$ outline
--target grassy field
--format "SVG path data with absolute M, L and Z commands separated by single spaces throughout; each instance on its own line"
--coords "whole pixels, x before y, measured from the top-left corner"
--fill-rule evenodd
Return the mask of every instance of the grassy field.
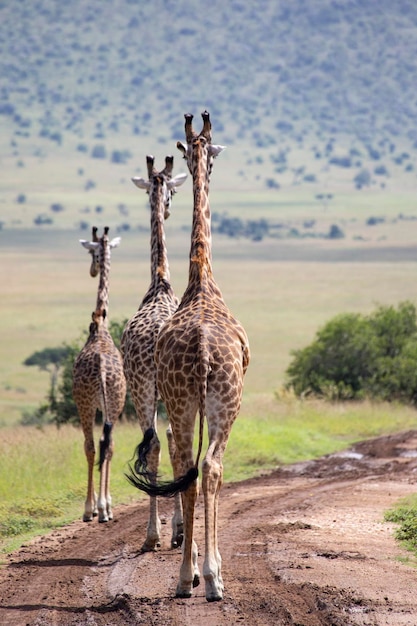
M 243 479 L 286 463 L 309 459 L 344 448 L 354 441 L 388 432 L 410 428 L 416 423 L 414 411 L 399 406 L 363 404 L 332 405 L 314 401 L 301 402 L 289 396 L 279 401 L 270 394 L 257 394 L 245 398 L 240 416 L 234 426 L 224 460 L 226 481 Z M 86 470 L 81 431 L 68 425 L 58 430 L 51 425 L 41 430 L 31 427 L 3 428 L 0 443 L 0 552 L 5 552 L 15 548 L 29 538 L 80 517 L 83 511 L 86 485 Z M 115 452 L 112 464 L 112 493 L 114 505 L 133 502 L 143 496 L 130 485 L 124 476 L 134 452 L 135 445 L 140 439 L 138 426 L 130 424 L 119 424 L 115 430 Z M 166 424 L 161 423 L 159 428 L 162 445 L 162 457 L 161 474 L 166 478 L 171 475 L 164 432 Z
M 245 394 L 272 393 L 282 385 L 286 368 L 291 358 L 291 350 L 303 347 L 312 340 L 318 328 L 337 313 L 349 311 L 369 312 L 378 304 L 395 305 L 404 300 L 416 300 L 415 280 L 417 253 L 412 246 L 414 222 L 409 222 L 408 237 L 395 238 L 395 233 L 387 240 L 359 244 L 354 240 L 335 242 L 327 241 L 265 239 L 262 243 L 214 236 L 214 271 L 228 305 L 245 326 L 251 342 L 252 358 L 246 381 Z M 95 304 L 97 284 L 89 275 L 89 256 L 78 243 L 79 233 L 73 230 L 15 230 L 1 232 L 0 262 L 4 273 L 0 314 L 0 424 L 9 425 L 17 422 L 22 411 L 37 406 L 48 390 L 49 374 L 22 365 L 24 359 L 35 351 L 73 341 L 88 327 L 91 312 Z M 110 317 L 122 321 L 134 313 L 149 283 L 149 235 L 143 231 L 131 231 L 123 234 L 121 247 L 113 251 L 110 294 Z M 174 213 L 167 225 L 172 283 L 177 294 L 181 294 L 187 282 L 189 234 L 174 222 Z M 147 210 L 142 206 L 142 213 L 147 217 Z
M 352 441 L 383 433 L 414 427 L 417 422 L 414 409 L 384 405 L 327 405 L 274 395 L 283 385 L 292 350 L 309 344 L 319 328 L 336 314 L 349 311 L 370 312 L 379 304 L 397 306 L 402 300 L 416 301 L 417 221 L 413 220 L 414 200 L 409 194 L 346 194 L 324 209 L 303 189 L 287 189 L 282 195 L 237 193 L 218 188 L 213 191 L 212 209 L 245 219 L 264 217 L 271 221 L 280 221 L 301 229 L 305 220 L 315 220 L 318 233 L 336 222 L 347 232 L 344 239 L 332 240 L 315 237 L 267 238 L 259 242 L 213 235 L 213 270 L 229 307 L 243 323 L 249 335 L 252 357 L 246 380 L 241 414 L 234 427 L 225 460 L 225 480 L 237 480 L 285 463 L 310 458 L 345 447 Z M 97 282 L 89 277 L 89 257 L 77 240 L 88 235 L 74 228 L 78 200 L 72 205 L 74 188 L 70 186 L 68 208 L 60 228 L 24 228 L 22 224 L 0 231 L 0 264 L 3 274 L 0 314 L 0 479 L 0 531 L 4 550 L 12 549 L 28 537 L 81 515 L 85 494 L 86 468 L 80 431 L 71 427 L 39 430 L 17 426 L 24 411 L 33 411 L 44 398 L 49 386 L 49 374 L 23 365 L 24 359 L 37 350 L 77 340 L 88 326 L 96 296 Z M 110 318 L 116 320 L 128 318 L 135 312 L 149 284 L 149 246 L 147 198 L 132 187 L 124 196 L 136 226 L 123 234 L 121 247 L 113 251 L 110 294 Z M 181 295 L 187 283 L 190 216 L 190 188 L 183 187 L 175 198 L 171 217 L 166 226 L 172 283 L 177 295 Z M 133 501 L 137 496 L 123 476 L 139 433 L 135 425 L 119 425 L 115 433 L 116 447 L 113 476 L 114 504 Z M 104 214 L 88 216 L 100 227 L 110 225 L 112 235 L 117 231 L 117 194 L 109 183 Z M 32 194 L 48 194 L 48 201 L 59 196 L 60 180 L 55 180 L 51 191 L 34 182 Z M 27 223 L 39 209 L 31 200 L 18 210 L 27 211 Z M 371 227 L 365 223 L 369 217 L 381 215 L 384 219 Z M 3 203 L 9 219 L 15 204 Z

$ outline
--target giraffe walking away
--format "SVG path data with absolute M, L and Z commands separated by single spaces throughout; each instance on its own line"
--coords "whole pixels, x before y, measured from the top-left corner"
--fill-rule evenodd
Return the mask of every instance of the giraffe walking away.
M 178 307 L 178 302 L 170 283 L 170 275 L 164 229 L 164 221 L 170 214 L 172 197 L 176 190 L 187 179 L 187 174 L 172 175 L 174 158 L 168 155 L 165 160 L 165 168 L 159 172 L 154 168 L 154 157 L 149 155 L 146 158 L 148 174 L 148 180 L 138 177 L 132 179 L 135 185 L 146 190 L 149 195 L 151 228 L 151 283 L 136 313 L 127 323 L 122 336 L 121 347 L 125 374 L 140 426 L 145 437 L 145 443 L 140 448 L 140 457 L 146 460 L 148 470 L 156 479 L 160 460 L 160 442 L 157 435 L 157 414 L 159 395 L 157 388 L 154 355 L 156 339 L 162 325 L 171 317 Z M 161 544 L 161 524 L 158 513 L 157 497 L 151 497 L 147 534 L 141 552 L 157 550 Z M 182 544 L 183 525 L 181 499 L 177 494 L 172 522 L 171 548 Z M 172 433 L 169 427 L 167 433 L 170 452 L 172 449 Z
M 158 337 L 155 354 L 158 387 L 166 406 L 175 442 L 174 471 L 176 479 L 172 482 L 155 484 L 145 467 L 130 468 L 129 479 L 135 486 L 151 495 L 170 495 L 182 491 L 184 523 L 183 557 L 175 596 L 186 598 L 192 596 L 192 588 L 199 584 L 198 553 L 193 536 L 194 512 L 198 486 L 197 482 L 205 416 L 207 422 L 208 446 L 202 465 L 202 486 L 205 510 L 205 553 L 203 567 L 206 600 L 211 601 L 221 600 L 223 596 L 223 583 L 221 571 L 221 558 L 218 546 L 217 521 L 219 494 L 223 478 L 222 459 L 233 423 L 240 409 L 244 377 L 250 358 L 248 339 L 244 329 L 227 308 L 213 275 L 211 248 L 211 222 L 208 192 L 213 160 L 224 148 L 211 144 L 211 124 L 209 114 L 204 111 L 202 131 L 197 136 L 192 127 L 193 115 L 185 114 L 186 145 L 178 142 L 177 146 L 185 158 L 193 179 L 194 202 L 189 267 L 189 282 L 177 311 L 161 330 Z M 193 437 L 197 412 L 199 416 L 199 433 L 197 454 L 193 453 Z
M 112 428 L 123 410 L 126 392 L 126 385 L 121 355 L 115 346 L 108 329 L 110 250 L 120 244 L 119 236 L 109 242 L 108 234 L 109 228 L 105 227 L 103 237 L 97 238 L 97 228 L 93 226 L 92 241 L 80 240 L 81 245 L 88 250 L 92 257 L 90 275 L 94 278 L 99 272 L 99 281 L 96 308 L 92 315 L 87 341 L 75 361 L 73 372 L 73 395 L 79 415 L 84 436 L 84 446 L 88 467 L 87 493 L 83 517 L 83 521 L 91 521 L 97 514 L 99 522 L 107 522 L 113 518 L 110 490 L 110 465 L 114 447 L 112 433 Z M 94 489 L 93 473 L 95 456 L 94 431 L 96 410 L 101 410 L 103 417 L 103 431 L 100 441 L 100 452 L 99 459 L 100 481 L 98 499 Z

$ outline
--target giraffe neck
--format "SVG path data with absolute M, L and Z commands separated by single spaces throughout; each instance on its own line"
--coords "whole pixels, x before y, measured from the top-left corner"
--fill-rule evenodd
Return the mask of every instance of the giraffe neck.
M 110 248 L 108 240 L 103 240 L 100 244 L 99 263 L 100 267 L 99 282 L 97 296 L 96 311 L 101 311 L 106 310 L 104 321 L 107 327 L 107 317 L 109 305 L 109 285 L 110 263 Z
M 195 147 L 195 155 L 194 166 L 192 170 L 194 202 L 190 255 L 189 278 L 189 286 L 195 285 L 196 286 L 200 285 L 207 280 L 213 280 L 212 267 L 211 236 L 211 215 L 209 203 L 209 180 L 207 148 L 198 143 Z
M 165 198 L 164 200 L 164 184 L 156 183 L 152 190 L 150 198 L 151 218 L 151 283 L 155 288 L 161 280 L 168 282 L 170 281 L 170 276 L 167 251 L 165 239 L 164 226 Z

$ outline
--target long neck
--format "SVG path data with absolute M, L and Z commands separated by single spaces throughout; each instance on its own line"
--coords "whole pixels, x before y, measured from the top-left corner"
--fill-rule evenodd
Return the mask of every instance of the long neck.
M 169 282 L 170 276 L 167 252 L 164 229 L 164 213 L 165 209 L 163 187 L 161 184 L 156 184 L 152 190 L 150 198 L 151 216 L 151 283 L 155 286 L 161 279 Z
M 109 285 L 110 263 L 110 248 L 107 242 L 101 242 L 100 247 L 99 262 L 100 266 L 99 283 L 98 288 L 96 310 L 101 310 L 105 309 L 106 313 L 105 321 L 107 322 L 107 317 L 109 305 Z
M 194 148 L 195 151 L 192 171 L 193 179 L 193 186 L 194 202 L 189 271 L 189 284 L 201 283 L 205 280 L 213 277 L 212 272 L 211 227 L 211 216 L 209 202 L 209 187 L 207 167 L 207 149 L 198 143 Z

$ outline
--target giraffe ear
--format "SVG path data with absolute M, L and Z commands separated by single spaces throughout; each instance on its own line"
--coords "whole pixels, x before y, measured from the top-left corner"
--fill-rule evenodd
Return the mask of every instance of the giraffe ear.
M 209 147 L 209 154 L 215 158 L 224 150 L 226 149 L 226 146 L 219 145 L 215 145 L 211 144 Z
M 168 189 L 175 189 L 175 188 L 180 186 L 184 183 L 187 178 L 187 174 L 185 173 L 181 173 L 179 174 L 178 174 L 173 178 L 167 182 L 167 185 Z
M 110 241 L 109 245 L 111 249 L 119 246 L 121 242 L 121 237 L 115 237 Z
M 186 145 L 179 141 L 177 141 L 177 147 L 182 153 L 184 157 L 185 159 L 186 157 L 187 148 Z
M 85 240 L 79 240 L 81 245 L 89 251 L 93 251 L 97 249 L 99 244 L 97 243 L 99 242 L 92 242 Z
M 145 189 L 149 191 L 150 187 L 150 182 L 141 177 L 133 177 L 132 180 L 133 183 L 138 187 L 142 189 Z

